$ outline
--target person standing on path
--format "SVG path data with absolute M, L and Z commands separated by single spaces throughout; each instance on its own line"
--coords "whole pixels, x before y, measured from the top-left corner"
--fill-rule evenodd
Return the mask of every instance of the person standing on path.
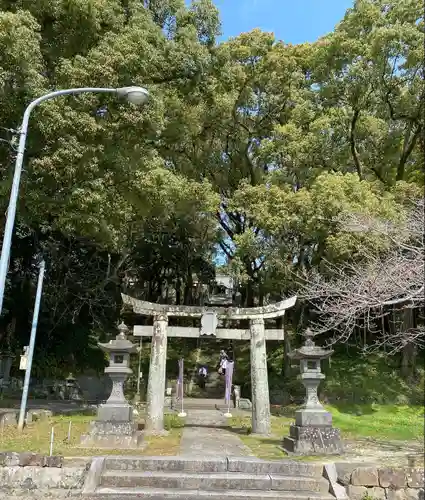
M 198 384 L 201 389 L 205 389 L 206 381 L 208 374 L 207 368 L 205 366 L 201 366 L 198 371 Z
M 226 351 L 222 350 L 220 352 L 220 357 L 218 367 L 218 373 L 221 375 L 225 375 L 226 365 L 227 367 L 228 357 Z

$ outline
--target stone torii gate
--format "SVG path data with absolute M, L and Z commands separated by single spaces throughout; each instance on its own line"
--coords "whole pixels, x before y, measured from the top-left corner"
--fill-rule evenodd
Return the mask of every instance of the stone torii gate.
M 252 397 L 252 433 L 266 435 L 270 434 L 270 408 L 267 363 L 266 340 L 284 340 L 284 329 L 265 329 L 264 320 L 283 317 L 287 309 L 293 307 L 297 298 L 293 297 L 277 303 L 255 308 L 211 307 L 163 305 L 140 300 L 121 294 L 124 304 L 130 306 L 136 314 L 153 317 L 153 326 L 134 326 L 134 336 L 152 336 L 151 353 L 147 391 L 146 432 L 155 434 L 164 432 L 164 399 L 166 379 L 167 337 L 177 337 L 196 338 L 205 336 L 233 340 L 250 340 L 251 379 Z M 200 327 L 178 327 L 168 326 L 168 317 L 181 317 L 200 318 Z M 250 330 L 224 328 L 217 328 L 219 319 L 232 321 L 241 320 L 250 320 Z

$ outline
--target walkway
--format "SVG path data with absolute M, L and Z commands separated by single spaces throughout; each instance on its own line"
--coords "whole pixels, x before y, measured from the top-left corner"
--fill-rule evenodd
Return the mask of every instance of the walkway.
M 190 455 L 214 457 L 229 456 L 253 456 L 252 452 L 243 443 L 240 437 L 235 433 L 229 430 L 227 420 L 220 411 L 215 410 L 188 409 L 185 426 L 182 437 L 180 447 L 180 455 Z

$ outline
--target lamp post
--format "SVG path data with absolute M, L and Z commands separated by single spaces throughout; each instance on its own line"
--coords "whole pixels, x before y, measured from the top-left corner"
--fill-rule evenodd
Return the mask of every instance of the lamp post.
M 21 432 L 24 426 L 24 425 L 28 396 L 32 365 L 33 356 L 35 344 L 38 321 L 41 300 L 43 283 L 45 270 L 45 261 L 41 260 L 39 267 L 39 272 L 37 288 L 33 316 L 28 354 L 27 364 L 25 374 L 23 391 L 22 393 L 20 410 L 18 422 L 18 428 Z
M 24 154 L 29 120 L 30 114 L 35 107 L 44 101 L 60 96 L 65 95 L 87 93 L 111 93 L 115 94 L 119 97 L 126 99 L 133 104 L 140 105 L 146 102 L 149 96 L 148 91 L 141 87 L 131 86 L 117 89 L 109 88 L 77 88 L 54 91 L 38 98 L 31 102 L 27 107 L 24 113 L 23 120 L 19 132 L 19 143 L 15 165 L 14 174 L 5 227 L 0 262 L 0 315 L 1 315 L 3 303 L 6 279 L 8 269 L 12 237 L 15 219 L 17 202 Z

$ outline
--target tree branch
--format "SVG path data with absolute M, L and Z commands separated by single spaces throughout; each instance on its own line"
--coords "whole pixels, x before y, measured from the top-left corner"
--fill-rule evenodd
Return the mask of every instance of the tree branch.
M 422 125 L 419 123 L 409 141 L 410 131 L 412 124 L 410 124 L 410 130 L 408 127 L 407 131 L 404 141 L 402 154 L 401 154 L 397 170 L 396 180 L 398 181 L 404 179 L 405 170 L 405 166 L 408 159 L 412 152 L 421 133 L 422 129 Z
M 358 175 L 360 180 L 363 180 L 363 170 L 358 154 L 356 146 L 355 134 L 355 130 L 356 124 L 360 115 L 360 110 L 355 108 L 353 115 L 350 126 L 350 148 L 353 159 L 356 169 Z
M 234 233 L 231 229 L 224 221 L 220 213 L 221 212 L 216 212 L 216 217 L 221 225 L 228 235 L 229 237 L 233 239 L 234 235 Z
M 374 232 L 387 238 L 391 248 L 383 254 L 375 254 L 368 252 L 366 248 L 361 249 L 364 256 L 363 261 L 343 266 L 327 264 L 326 273 L 320 274 L 316 271 L 308 274 L 301 286 L 301 290 L 298 295 L 313 304 L 320 316 L 320 320 L 314 327 L 317 333 L 335 332 L 331 343 L 347 341 L 356 329 L 358 322 L 362 321 L 367 331 L 380 337 L 375 342 L 390 344 L 395 352 L 408 342 L 425 345 L 425 329 L 412 330 L 401 323 L 398 330 L 390 339 L 385 332 L 379 332 L 379 325 L 382 318 L 395 309 L 403 311 L 410 309 L 422 310 L 423 306 L 425 289 L 423 277 L 424 261 L 424 239 L 423 235 L 424 215 L 424 199 L 414 204 L 413 209 L 407 215 L 403 224 L 397 225 L 356 215 L 343 221 L 347 231 L 355 231 Z

